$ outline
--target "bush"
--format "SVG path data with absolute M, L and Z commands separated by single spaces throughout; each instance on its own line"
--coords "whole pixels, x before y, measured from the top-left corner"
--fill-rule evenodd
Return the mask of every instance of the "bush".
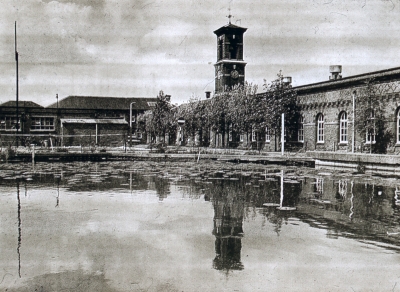
M 161 142 L 156 144 L 156 148 L 158 153 L 165 153 L 166 148 L 166 144 Z
M 11 147 L 7 147 L 1 154 L 1 159 L 4 160 L 8 161 L 9 160 L 15 157 L 15 152 Z

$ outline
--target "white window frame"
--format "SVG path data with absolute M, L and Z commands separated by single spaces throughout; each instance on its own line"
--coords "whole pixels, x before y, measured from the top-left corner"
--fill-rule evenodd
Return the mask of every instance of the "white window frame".
M 32 121 L 30 130 L 33 131 L 55 131 L 55 118 L 52 116 L 35 116 L 31 118 L 31 122 Z
M 265 142 L 268 143 L 269 143 L 271 139 L 270 134 L 270 129 L 271 128 L 267 127 L 265 129 Z
M 340 129 L 340 137 L 339 142 L 342 143 L 348 143 L 348 123 L 347 114 L 346 112 L 342 112 L 340 115 L 339 119 Z
M 347 192 L 347 180 L 339 180 L 338 189 L 338 191 L 342 198 L 346 198 Z
M 365 143 L 367 144 L 371 144 L 371 140 L 372 140 L 372 144 L 375 144 L 376 142 L 376 134 L 374 129 L 373 133 L 367 131 L 366 134 L 366 141 Z
M 299 123 L 298 138 L 298 142 L 304 142 L 304 117 L 302 116 L 300 116 Z
M 19 118 L 19 122 L 17 124 L 16 116 L 3 116 L 1 117 L 0 118 L 0 130 L 5 131 L 17 131 L 16 126 L 18 124 L 21 126 L 21 121 Z
M 318 116 L 317 123 L 317 143 L 324 143 L 324 116 L 323 114 L 319 114 Z
M 240 134 L 240 142 L 244 142 L 244 134 Z
M 256 142 L 257 140 L 256 132 L 253 128 L 252 133 L 252 142 Z
M 375 125 L 374 127 L 372 132 L 366 131 L 366 144 L 375 144 L 376 142 L 376 134 Z M 375 124 L 375 114 L 373 110 L 371 112 L 371 121 Z
M 316 178 L 316 183 L 315 181 L 316 188 L 316 192 L 321 193 L 319 194 L 323 194 L 324 190 L 324 179 L 322 178 Z

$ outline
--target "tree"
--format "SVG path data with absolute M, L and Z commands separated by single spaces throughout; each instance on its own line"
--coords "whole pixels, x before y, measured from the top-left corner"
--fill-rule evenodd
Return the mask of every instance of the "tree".
M 286 137 L 287 141 L 293 141 L 296 135 L 300 114 L 297 104 L 297 93 L 292 88 L 289 82 L 285 82 L 285 78 L 280 71 L 277 75 L 277 79 L 274 80 L 268 85 L 264 79 L 264 88 L 266 91 L 264 94 L 264 99 L 263 103 L 268 107 L 261 110 L 265 111 L 264 117 L 265 118 L 263 126 L 267 126 L 274 130 L 276 136 L 280 136 L 281 122 L 281 115 L 285 113 L 285 121 Z
M 191 97 L 188 103 L 184 104 L 179 107 L 178 112 L 179 117 L 184 118 L 185 122 L 184 127 L 184 131 L 194 140 L 197 135 L 200 140 L 197 142 L 202 143 L 202 133 L 203 129 L 206 129 L 208 125 L 208 121 L 206 113 L 206 101 L 202 101 L 197 97 Z
M 248 137 L 249 132 L 251 132 L 253 125 L 255 121 L 254 117 L 256 116 L 259 109 L 257 103 L 257 91 L 258 87 L 247 82 L 243 85 L 237 86 L 231 92 L 227 103 L 229 108 L 228 115 L 228 119 L 231 124 L 233 131 L 237 133 L 246 133 Z
M 385 116 L 384 105 L 382 101 L 379 97 L 381 93 L 379 90 L 380 86 L 378 82 L 372 78 L 365 82 L 366 86 L 359 90 L 356 106 L 355 115 L 357 117 L 355 121 L 356 129 L 358 130 L 362 137 L 366 137 L 366 142 L 370 144 L 370 153 L 386 153 L 389 144 L 393 137 L 393 133 L 389 130 L 388 122 Z
M 226 92 L 222 93 L 214 96 L 211 100 L 207 101 L 206 105 L 206 109 L 211 130 L 217 134 L 222 134 L 222 146 L 225 147 L 225 137 L 226 127 L 227 123 L 226 118 L 229 108 L 226 99 L 229 98 L 229 94 Z
M 171 105 L 169 96 L 165 95 L 163 91 L 160 91 L 157 97 L 156 105 L 153 110 L 147 111 L 143 114 L 138 117 L 139 127 L 142 130 L 151 137 L 151 141 L 154 141 L 157 137 L 162 139 L 164 141 L 166 133 L 172 133 L 175 126 L 175 119 L 173 110 L 173 106 Z

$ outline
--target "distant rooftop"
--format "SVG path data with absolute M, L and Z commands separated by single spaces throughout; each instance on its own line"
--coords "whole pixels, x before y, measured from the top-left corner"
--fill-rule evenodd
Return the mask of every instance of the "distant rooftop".
M 132 109 L 148 110 L 155 106 L 157 98 L 140 97 L 131 97 L 127 98 L 119 97 L 111 97 L 89 96 L 68 96 L 58 101 L 58 108 L 63 109 L 94 109 L 98 110 L 105 109 L 126 110 L 130 108 L 132 102 Z M 47 107 L 48 108 L 57 108 L 57 101 Z
M 23 101 L 19 100 L 18 102 L 18 106 L 20 107 L 31 108 L 42 108 L 44 107 L 34 102 L 30 101 Z M 17 104 L 15 100 L 11 100 L 4 103 L 0 104 L 0 107 L 16 107 Z

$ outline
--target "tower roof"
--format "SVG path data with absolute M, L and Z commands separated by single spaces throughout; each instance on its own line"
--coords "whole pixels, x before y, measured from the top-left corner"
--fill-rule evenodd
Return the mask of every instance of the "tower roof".
M 214 31 L 214 35 L 215 33 L 218 37 L 219 36 L 225 33 L 229 32 L 233 32 L 238 33 L 236 32 L 243 33 L 248 29 L 235 25 L 231 23 L 228 24 Z

